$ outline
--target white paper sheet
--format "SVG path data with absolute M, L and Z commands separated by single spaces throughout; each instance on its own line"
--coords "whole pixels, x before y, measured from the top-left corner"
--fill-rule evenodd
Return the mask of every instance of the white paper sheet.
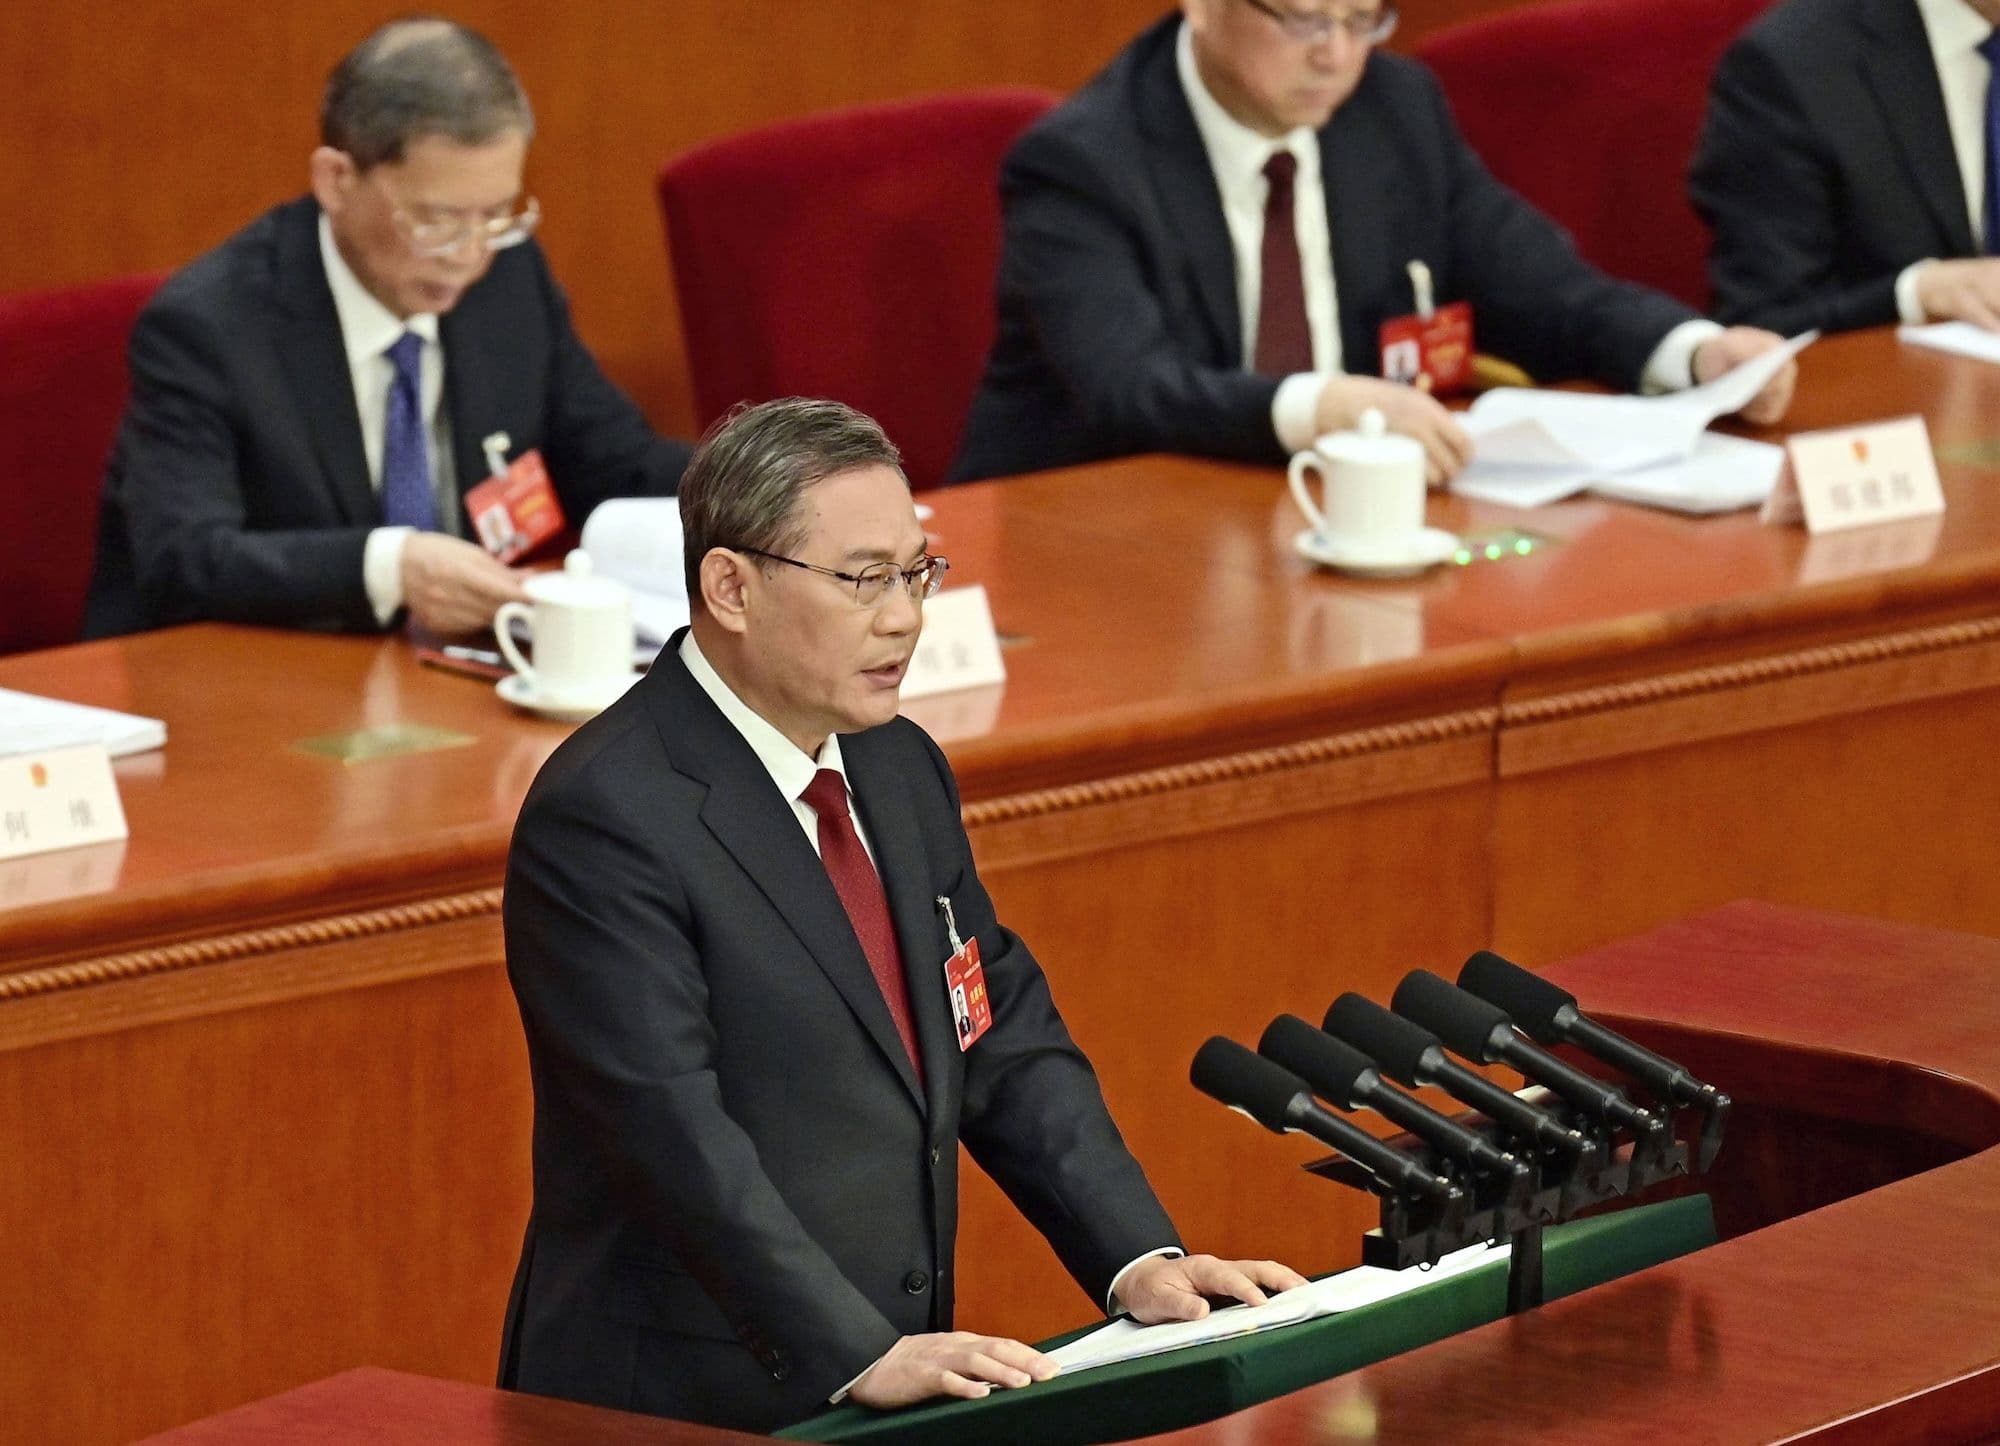
M 1778 449 L 1733 438 L 1717 443 L 1706 429 L 1716 419 L 1746 406 L 1781 368 L 1816 338 L 1810 331 L 1735 368 L 1707 384 L 1659 397 L 1608 396 L 1503 387 L 1482 395 L 1462 420 L 1475 440 L 1475 458 L 1452 484 L 1454 493 L 1522 508 L 1544 506 L 1593 487 L 1605 495 L 1688 511 L 1726 510 L 1759 501 L 1776 481 Z M 1626 479 L 1643 472 L 1642 480 L 1625 486 Z
M 0 688 L 0 757 L 43 752 L 101 742 L 113 758 L 164 747 L 167 726 L 160 720 Z
M 1593 483 L 1591 491 L 1603 497 L 1691 514 L 1706 515 L 1761 505 L 1775 487 L 1786 462 L 1782 446 L 1711 431 L 1702 435 L 1693 455 L 1684 461 L 1631 471 Z
M 1965 322 L 1946 322 L 1917 326 L 1902 326 L 1897 334 L 1902 341 L 1984 361 L 2000 363 L 2000 335 Z
M 1270 1329 L 1359 1308 L 1412 1291 L 1496 1259 L 1506 1259 L 1509 1247 L 1481 1243 L 1447 1255 L 1429 1270 L 1390 1271 L 1361 1266 L 1276 1295 L 1263 1307 L 1237 1305 L 1214 1310 L 1202 1320 L 1143 1326 L 1121 1318 L 1048 1353 L 1068 1373 Z

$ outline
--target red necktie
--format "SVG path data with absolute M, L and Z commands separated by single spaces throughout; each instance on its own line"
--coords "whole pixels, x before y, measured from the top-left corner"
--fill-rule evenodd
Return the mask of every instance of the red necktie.
M 1254 372 L 1265 377 L 1282 377 L 1313 370 L 1313 353 L 1304 297 L 1302 263 L 1295 228 L 1294 178 L 1298 162 L 1291 152 L 1281 149 L 1273 154 L 1262 169 L 1269 185 L 1261 252 L 1261 286 Z
M 914 1030 L 902 960 L 882 882 L 862 843 L 849 813 L 846 782 L 837 770 L 820 769 L 800 796 L 816 813 L 819 853 L 861 944 L 873 974 L 921 1084 L 923 1071 Z

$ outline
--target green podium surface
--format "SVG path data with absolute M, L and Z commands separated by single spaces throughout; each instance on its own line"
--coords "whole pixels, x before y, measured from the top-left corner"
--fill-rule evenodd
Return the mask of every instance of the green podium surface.
M 851 1406 L 830 1410 L 777 1434 L 790 1440 L 894 1446 L 949 1442 L 953 1446 L 1088 1446 L 1194 1426 L 1497 1319 L 1505 1313 L 1507 1264 L 1504 1258 L 1382 1302 L 1286 1327 L 1066 1375 L 1021 1390 L 997 1391 L 983 1400 L 930 1404 L 887 1414 Z M 1708 1197 L 1692 1196 L 1548 1228 L 1544 1248 L 1545 1299 L 1554 1300 L 1711 1245 L 1717 1238 Z M 1080 1330 L 1043 1344 L 1055 1346 L 1084 1332 Z

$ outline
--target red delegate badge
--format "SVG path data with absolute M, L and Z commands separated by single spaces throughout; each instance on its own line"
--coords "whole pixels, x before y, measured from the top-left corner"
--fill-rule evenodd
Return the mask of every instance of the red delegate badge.
M 960 1052 L 968 1050 L 992 1025 L 992 1009 L 985 982 L 977 938 L 961 941 L 957 931 L 949 900 L 938 895 L 937 902 L 945 917 L 948 936 L 953 951 L 945 963 L 945 981 Z
M 539 451 L 531 449 L 465 493 L 464 502 L 477 537 L 490 553 L 504 563 L 512 563 L 564 529 L 565 519 Z M 489 459 L 497 463 L 497 454 L 489 452 Z
M 1429 317 L 1414 313 L 1384 322 L 1379 333 L 1384 378 L 1417 386 L 1439 397 L 1465 390 L 1470 383 L 1473 353 L 1473 325 L 1470 305 L 1460 300 L 1435 309 Z

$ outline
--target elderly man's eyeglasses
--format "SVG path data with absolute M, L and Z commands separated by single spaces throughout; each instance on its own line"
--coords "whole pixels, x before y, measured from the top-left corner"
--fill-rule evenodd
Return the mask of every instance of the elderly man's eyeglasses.
M 406 207 L 384 182 L 377 183 L 392 205 L 392 220 L 414 254 L 429 259 L 455 254 L 476 239 L 485 252 L 498 251 L 521 244 L 534 233 L 542 216 L 538 202 L 532 197 L 527 198 L 514 210 L 506 214 L 433 207 Z
M 1394 5 L 1384 5 L 1376 9 L 1355 11 L 1309 12 L 1281 8 L 1261 0 L 1245 0 L 1246 4 L 1273 20 L 1291 40 L 1305 44 L 1318 44 L 1330 38 L 1335 29 L 1342 29 L 1355 41 L 1372 45 L 1384 42 L 1394 33 L 1399 17 Z
M 943 556 L 926 555 L 906 569 L 887 563 L 873 564 L 856 573 L 835 570 L 753 548 L 743 547 L 735 550 L 767 560 L 833 578 L 852 585 L 856 603 L 863 608 L 872 608 L 881 604 L 894 584 L 900 581 L 913 601 L 921 602 L 935 595 L 941 587 L 950 562 Z

